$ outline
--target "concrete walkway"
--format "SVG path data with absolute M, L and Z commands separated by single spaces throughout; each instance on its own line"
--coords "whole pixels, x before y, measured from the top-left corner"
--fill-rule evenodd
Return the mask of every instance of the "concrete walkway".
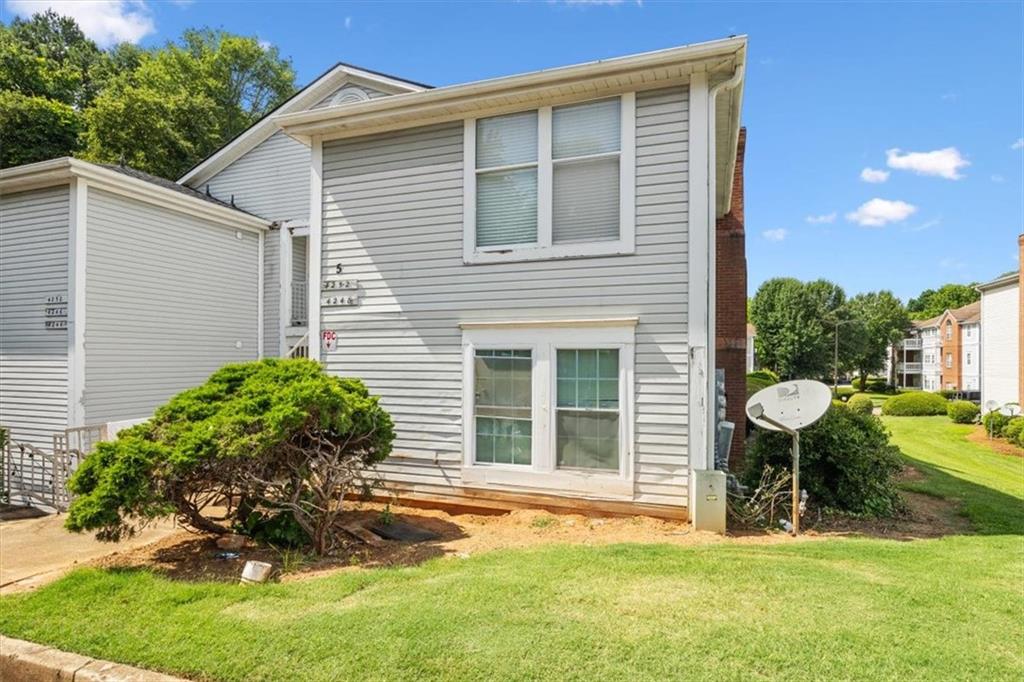
M 0 521 L 0 594 L 29 590 L 56 579 L 79 564 L 111 554 L 158 541 L 176 530 L 171 520 L 152 524 L 134 538 L 117 543 L 98 542 L 91 533 L 71 533 L 62 528 L 65 516 L 52 514 L 38 518 Z
M 187 682 L 183 679 L 151 671 L 71 653 L 37 644 L 0 635 L 0 678 L 6 682 L 51 682 L 57 680 L 79 682 Z

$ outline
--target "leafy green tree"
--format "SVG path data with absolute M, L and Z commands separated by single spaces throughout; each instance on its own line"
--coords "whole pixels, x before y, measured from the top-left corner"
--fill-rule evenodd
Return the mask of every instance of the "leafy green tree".
M 918 297 L 910 299 L 906 307 L 911 319 L 916 320 L 928 319 L 942 314 L 945 310 L 958 308 L 974 302 L 980 299 L 980 293 L 974 288 L 975 284 L 960 284 L 951 283 L 941 286 L 938 290 L 926 289 Z
M 901 339 L 910 323 L 908 315 L 901 302 L 889 291 L 882 291 L 858 294 L 848 301 L 846 309 L 857 330 L 844 358 L 845 365 L 855 370 L 860 378 L 860 386 L 866 386 L 868 374 L 880 372 L 884 367 L 889 347 Z
M 83 123 L 80 114 L 69 105 L 62 102 L 37 96 L 27 96 L 18 92 L 2 91 L 0 95 L 0 167 L 9 167 L 69 155 L 76 147 Z
M 170 44 L 160 50 L 129 56 L 138 60 L 138 67 L 114 76 L 87 113 L 86 157 L 101 162 L 123 161 L 129 165 L 163 177 L 175 178 L 261 118 L 294 92 L 294 72 L 289 61 L 281 58 L 276 48 L 262 48 L 255 38 L 236 36 L 222 31 L 192 30 L 185 33 L 180 44 Z
M 751 306 L 751 319 L 757 328 L 756 349 L 761 366 L 774 370 L 782 379 L 823 377 L 827 375 L 832 364 L 834 329 L 834 320 L 845 300 L 845 294 L 837 284 L 823 280 L 805 283 L 792 278 L 776 278 L 765 282 L 756 293 Z
M 98 85 L 93 76 L 94 70 L 104 57 L 95 43 L 87 38 L 73 19 L 60 16 L 51 9 L 27 19 L 15 18 L 8 27 L 0 24 L 0 90 L 9 91 L 58 101 L 81 109 L 87 106 L 95 96 Z
M 133 533 L 150 520 L 173 513 L 189 528 L 216 533 L 253 529 L 252 518 L 291 517 L 320 554 L 330 550 L 335 540 L 333 533 L 345 495 L 376 483 L 371 467 L 390 454 L 394 431 L 391 419 L 360 381 L 329 376 L 318 363 L 308 360 L 272 359 L 224 366 L 202 385 L 182 392 L 156 411 L 153 419 L 119 433 L 115 441 L 102 443 L 84 460 L 68 484 L 74 496 L 65 524 L 71 531 L 95 530 L 101 540 L 115 540 Z M 210 508 L 227 503 L 227 511 L 218 519 Z

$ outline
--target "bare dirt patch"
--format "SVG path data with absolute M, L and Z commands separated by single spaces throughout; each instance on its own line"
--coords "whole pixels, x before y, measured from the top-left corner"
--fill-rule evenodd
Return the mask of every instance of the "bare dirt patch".
M 989 437 L 982 425 L 976 425 L 967 436 L 967 440 L 971 442 L 988 448 L 1000 454 L 1024 458 L 1024 449 L 1017 446 L 1002 439 Z
M 179 580 L 237 581 L 247 560 L 261 560 L 275 565 L 278 580 L 291 581 L 362 568 L 415 565 L 432 558 L 445 556 L 461 558 L 501 549 L 516 549 L 555 544 L 605 545 L 619 543 L 661 543 L 684 546 L 721 543 L 768 544 L 817 540 L 848 536 L 865 536 L 902 540 L 929 538 L 970 532 L 970 523 L 958 514 L 954 502 L 905 491 L 908 513 L 893 519 L 853 519 L 845 517 L 821 517 L 804 519 L 805 532 L 795 540 L 785 533 L 760 529 L 739 529 L 726 536 L 694 531 L 686 523 L 645 517 L 619 518 L 597 518 L 525 509 L 498 515 L 453 514 L 439 510 L 390 506 L 392 517 L 439 534 L 438 540 L 415 543 L 384 541 L 373 547 L 351 537 L 329 557 L 287 555 L 272 548 L 248 545 L 233 556 L 217 548 L 213 537 L 181 531 L 156 543 L 99 559 L 93 565 L 110 568 L 146 568 Z M 346 514 L 342 524 L 379 522 L 385 505 L 370 503 Z M 921 475 L 911 468 L 905 475 L 909 478 Z

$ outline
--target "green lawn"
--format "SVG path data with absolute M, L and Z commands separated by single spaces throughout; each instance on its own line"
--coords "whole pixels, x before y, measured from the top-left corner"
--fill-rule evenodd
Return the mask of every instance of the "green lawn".
M 466 559 L 440 559 L 412 569 L 364 570 L 301 582 L 244 588 L 232 585 L 175 583 L 144 572 L 81 570 L 31 595 L 0 599 L 0 632 L 93 655 L 197 677 L 222 680 L 449 679 L 831 679 L 1021 679 L 1024 675 L 1024 522 L 1024 460 L 1011 461 L 962 441 L 962 429 L 941 418 L 886 418 L 899 445 L 927 477 L 914 487 L 930 494 L 957 498 L 982 534 L 906 542 L 865 539 L 842 539 L 768 545 L 729 543 L 684 548 L 661 545 L 569 546 L 485 554 Z
M 965 436 L 975 427 L 955 424 L 943 416 L 928 417 L 884 417 L 883 421 L 890 429 L 894 442 L 899 446 L 910 463 L 925 475 L 924 481 L 906 484 L 907 489 L 957 501 L 962 511 L 981 533 L 1024 533 L 1024 459 L 997 453 L 983 446 L 967 441 Z

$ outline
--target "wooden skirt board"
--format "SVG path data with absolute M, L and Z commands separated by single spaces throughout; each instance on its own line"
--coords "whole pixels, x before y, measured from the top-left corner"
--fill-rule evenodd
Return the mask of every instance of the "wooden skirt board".
M 645 516 L 682 521 L 689 521 L 688 508 L 665 505 L 647 504 L 614 500 L 597 500 L 539 494 L 511 493 L 465 487 L 453 488 L 450 494 L 424 490 L 399 483 L 387 482 L 386 487 L 395 497 L 382 493 L 373 496 L 376 501 L 394 502 L 396 496 L 398 503 L 409 506 L 439 509 L 456 513 L 497 514 L 523 509 L 542 509 L 549 512 L 590 516 L 622 517 Z

